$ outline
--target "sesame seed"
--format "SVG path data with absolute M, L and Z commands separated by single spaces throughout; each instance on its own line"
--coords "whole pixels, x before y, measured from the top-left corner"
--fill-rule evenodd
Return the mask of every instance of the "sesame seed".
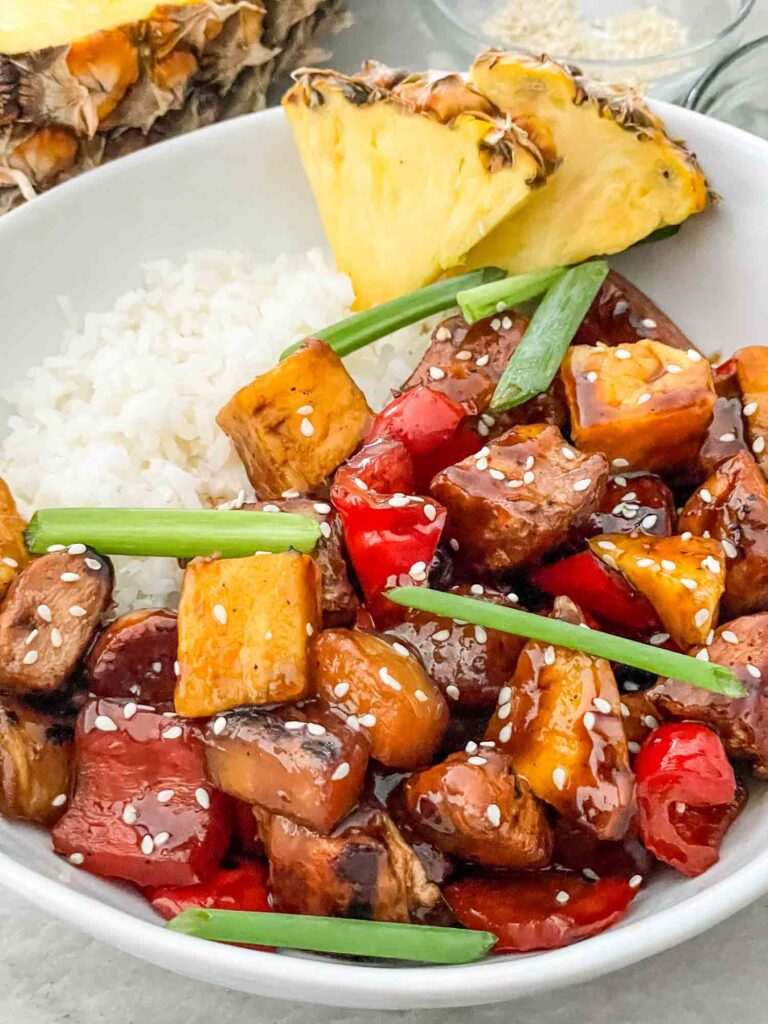
M 733 644 L 737 644 L 739 641 L 737 635 L 733 631 L 729 630 L 724 630 L 721 634 L 722 639 L 728 643 Z
M 676 364 L 670 364 L 666 366 L 666 372 L 669 374 L 679 374 L 683 372 L 683 368 Z
M 314 633 L 314 628 L 311 623 L 307 622 L 305 628 L 305 630 L 307 637 L 312 637 Z
M 405 495 L 401 493 L 396 493 L 389 499 L 388 504 L 392 507 L 396 508 L 401 507 L 405 507 L 409 502 L 409 498 Z
M 326 734 L 326 730 L 325 727 L 318 723 L 309 722 L 307 725 L 307 730 L 310 735 L 318 737 Z M 361 720 L 362 723 L 362 717 Z
M 596 371 L 589 371 L 586 375 L 586 380 L 591 383 L 593 383 L 597 381 L 598 376 Z
M 684 577 L 680 579 L 680 583 L 688 590 L 696 590 L 698 585 L 696 581 L 690 578 Z
M 515 604 L 519 603 L 519 598 L 517 594 L 511 592 L 506 595 L 508 600 L 512 603 Z
M 721 570 L 721 566 L 717 559 L 708 555 L 702 562 L 702 567 L 706 568 L 715 575 L 719 574 Z
M 168 803 L 172 799 L 175 794 L 175 791 L 171 789 L 164 789 L 166 790 L 159 791 L 157 795 L 158 802 L 162 804 Z
M 497 804 L 493 803 L 487 806 L 486 811 L 486 816 L 492 827 L 497 828 L 501 825 L 501 809 Z
M 60 580 L 63 582 L 75 582 L 80 579 L 80 574 L 73 572 L 65 572 L 60 575 Z
M 39 629 L 35 628 L 28 634 L 25 640 L 25 645 L 27 646 L 31 644 L 35 640 L 39 634 Z
M 332 530 L 330 524 L 324 521 L 319 524 L 320 532 L 323 538 L 327 539 L 331 537 Z
M 124 823 L 130 825 L 135 824 L 138 819 L 138 812 L 136 807 L 131 804 L 127 804 L 124 808 L 121 816 Z
M 486 413 L 481 413 L 480 418 L 481 422 L 485 424 L 486 426 L 491 427 L 495 425 L 496 421 L 495 417 L 491 415 Z
M 709 619 L 709 611 L 705 608 L 701 608 L 694 614 L 694 623 L 699 628 L 703 627 Z
M 141 851 L 145 856 L 149 856 L 154 852 L 155 842 L 151 835 L 145 835 L 141 842 Z
M 173 667 L 174 669 L 174 673 L 176 677 L 179 677 L 181 673 L 181 669 L 180 664 L 178 660 L 176 660 Z
M 18 562 L 14 559 L 7 556 L 0 559 L 4 565 L 12 569 L 18 568 Z
M 474 632 L 475 638 L 477 642 L 483 644 L 487 642 L 488 636 L 487 632 L 483 626 L 475 625 Z
M 477 430 L 480 436 L 484 437 L 488 437 L 490 432 L 489 426 L 481 420 L 477 424 Z
M 22 660 L 22 665 L 29 666 L 35 664 L 39 657 L 38 651 L 30 650 L 24 656 Z
M 480 471 L 484 471 L 488 469 L 489 463 L 486 457 L 476 460 L 476 468 Z
M 429 366 L 429 377 L 433 380 L 442 380 L 445 376 L 445 372 L 440 368 L 436 366 Z
M 640 887 L 642 883 L 643 879 L 640 874 L 635 874 L 630 878 L 628 883 L 631 888 L 635 889 Z
M 472 357 L 472 352 L 468 350 L 464 349 L 457 352 L 454 357 L 456 360 L 463 361 L 469 361 Z
M 753 401 L 748 403 L 743 406 L 743 412 L 747 417 L 752 416 L 756 412 L 758 408 L 758 403 L 755 401 Z
M 702 357 L 700 353 L 693 349 L 689 349 L 686 353 L 689 359 L 693 362 L 697 362 L 701 361 Z
M 215 735 L 220 735 L 226 728 L 227 724 L 227 720 L 223 717 L 220 716 L 216 718 L 215 717 L 212 728 Z
M 510 701 L 512 696 L 512 690 L 510 686 L 505 686 L 500 689 L 498 696 L 497 704 L 502 704 L 506 703 Z
M 317 513 L 321 515 L 325 515 L 329 514 L 333 510 L 329 504 L 322 502 L 318 502 L 313 505 L 314 509 Z
M 719 436 L 719 441 L 726 443 L 736 441 L 736 436 L 733 432 L 728 432 L 723 434 Z
M 569 894 L 565 890 L 561 890 L 556 893 L 555 898 L 556 902 L 561 905 L 569 902 L 570 898 Z
M 368 491 L 368 487 L 366 483 L 358 477 L 353 478 L 354 485 L 361 491 Z
M 620 348 L 616 348 L 614 352 L 616 358 L 620 360 L 625 360 L 631 358 L 631 354 L 628 350 Z
M 196 801 L 202 809 L 207 810 L 209 809 L 211 804 L 210 793 L 204 787 L 200 787 L 195 790 L 195 797 Z
M 449 545 L 454 552 L 458 552 L 460 547 L 459 541 L 454 538 L 449 538 Z
M 65 545 L 61 544 L 52 544 L 47 547 L 47 552 L 52 553 L 66 550 L 65 549 Z
M 659 727 L 659 721 L 652 715 L 648 714 L 642 716 L 641 719 L 642 724 L 646 726 L 648 729 L 653 730 Z
M 306 404 L 299 407 L 296 411 L 297 415 L 304 416 L 308 416 L 312 415 L 314 411 L 314 407 L 310 404 Z
M 535 463 L 535 458 L 533 455 L 529 455 L 526 460 L 524 468 L 527 470 L 532 468 Z
M 52 646 L 57 649 L 62 647 L 63 643 L 62 635 L 59 629 L 55 627 L 53 627 L 50 632 L 50 641 Z
M 722 539 L 721 544 L 727 557 L 734 559 L 738 557 L 738 550 L 732 542 L 726 539 Z
M 350 765 L 346 762 L 341 762 L 334 771 L 331 776 L 331 781 L 339 781 L 347 777 L 350 772 Z
M 756 454 L 760 454 L 764 451 L 766 443 L 764 436 L 760 436 L 755 439 L 752 445 L 752 451 Z
M 751 675 L 753 678 L 760 679 L 762 676 L 761 670 L 756 666 L 747 662 L 746 669 L 749 675 Z
M 417 561 L 411 565 L 409 572 L 411 576 L 417 575 L 416 576 L 420 575 L 424 573 L 427 567 L 425 561 Z
M 629 692 L 637 692 L 640 688 L 639 684 L 632 681 L 625 681 L 624 686 L 625 690 Z
M 666 559 L 661 559 L 661 567 L 665 570 L 671 572 L 676 569 L 676 562 Z
M 467 763 L 477 766 L 482 766 L 487 764 L 487 759 L 481 756 L 472 756 L 467 759 Z
M 579 492 L 585 491 L 591 484 L 591 478 L 585 478 L 575 482 L 573 485 L 573 490 Z
M 489 362 L 490 358 L 490 354 L 484 354 L 476 360 L 476 364 L 478 367 L 482 367 L 486 366 Z
M 396 691 L 400 691 L 402 688 L 400 683 L 392 677 L 385 665 L 379 671 L 380 680 Z
M 564 789 L 567 782 L 567 773 L 565 769 L 561 767 L 556 767 L 552 773 L 552 781 L 556 788 L 560 791 Z
M 709 654 L 707 648 L 703 648 L 694 656 L 699 660 L 707 662 L 709 661 Z
M 490 454 L 490 449 L 488 446 L 484 446 L 484 447 L 474 454 L 473 458 L 477 461 L 482 459 L 486 457 Z
M 52 614 L 51 610 L 48 606 L 44 604 L 37 605 L 37 613 L 40 618 L 44 621 L 48 623 L 52 622 Z
M 85 544 L 79 543 L 74 543 L 69 546 L 68 551 L 69 555 L 80 555 L 85 554 L 87 549 Z
M 68 859 L 71 864 L 78 866 L 83 864 L 85 859 L 83 853 L 75 852 L 70 855 Z
M 633 754 L 638 754 L 641 748 L 641 744 L 635 741 L 629 741 L 627 744 L 628 751 Z
M 610 714 L 612 709 L 609 701 L 601 697 L 595 697 L 592 702 L 595 708 L 601 713 Z
M 713 498 L 711 492 L 707 488 L 703 487 L 699 489 L 699 496 L 701 500 L 708 504 L 712 502 Z
M 94 571 L 100 571 L 102 567 L 102 563 L 97 559 L 90 557 L 86 557 L 84 560 L 86 566 L 90 569 Z
M 595 882 L 600 881 L 600 877 L 593 869 L 587 868 L 582 869 L 582 874 L 587 880 Z
M 449 684 L 446 688 L 446 695 L 453 700 L 458 700 L 460 697 L 460 692 L 458 687 L 454 684 Z
M 415 698 L 420 702 L 427 702 L 428 698 L 427 694 L 421 689 L 417 689 L 414 693 Z
M 535 473 L 532 471 L 526 471 L 523 475 L 522 480 L 524 485 L 528 485 L 532 484 L 535 480 Z
M 436 329 L 435 334 L 435 339 L 439 341 L 445 341 L 451 339 L 451 332 L 447 327 L 441 326 Z
M 371 713 L 367 713 L 359 717 L 359 722 L 361 726 L 368 728 L 374 727 L 377 723 L 377 719 L 375 715 Z
M 58 807 L 62 806 L 66 804 L 69 796 L 65 793 L 61 793 L 56 796 L 52 799 L 51 803 L 53 807 Z
M 651 330 L 657 328 L 658 324 L 654 319 L 650 318 L 643 318 L 640 322 L 642 327 Z
M 681 535 L 681 539 L 686 542 L 690 540 L 692 537 L 692 533 L 688 531 L 687 531 L 682 534 Z
M 596 723 L 596 719 L 594 713 L 589 711 L 584 714 L 583 718 L 583 722 L 586 729 L 591 731 L 594 727 Z
M 649 568 L 655 564 L 652 558 L 645 557 L 643 558 L 639 558 L 635 561 L 638 567 L 645 568 Z
M 596 544 L 600 549 L 605 550 L 612 551 L 617 550 L 617 546 L 613 542 L 607 541 L 600 541 Z
M 183 732 L 181 726 L 175 725 L 165 730 L 162 734 L 162 739 L 172 740 L 181 737 Z
M 512 706 L 509 700 L 499 705 L 497 709 L 497 715 L 499 719 L 503 721 L 508 718 L 511 713 Z
M 166 831 L 158 832 L 154 837 L 154 841 L 155 847 L 159 847 L 165 844 L 170 838 L 170 834 Z
M 306 722 L 297 720 L 292 720 L 284 723 L 284 728 L 289 731 L 300 731 L 304 729 L 306 725 Z
M 280 509 L 277 505 L 273 504 L 267 504 L 263 506 L 263 511 L 269 513 L 280 513 Z
M 507 743 L 511 739 L 512 731 L 512 725 L 509 723 L 502 727 L 499 733 L 499 741 L 502 743 Z
M 503 472 L 499 470 L 491 468 L 489 471 L 489 475 L 494 479 L 499 480 L 504 480 L 505 476 Z
M 576 457 L 575 452 L 566 446 L 561 449 L 562 454 L 564 458 L 570 461 L 574 460 Z
M 625 718 L 630 717 L 631 713 L 630 709 L 628 705 L 622 701 L 620 704 L 620 708 L 621 716 Z
M 213 608 L 212 613 L 214 618 L 222 625 L 226 625 L 228 619 L 227 612 L 223 605 L 217 603 Z
M 423 510 L 425 517 L 428 521 L 432 522 L 436 519 L 437 513 L 436 507 L 434 505 L 426 503 Z
M 555 652 L 554 647 L 548 646 L 545 650 L 543 659 L 545 665 L 550 666 L 555 663 Z
M 637 403 L 639 405 L 644 404 L 648 402 L 652 397 L 650 393 L 646 392 L 638 396 Z

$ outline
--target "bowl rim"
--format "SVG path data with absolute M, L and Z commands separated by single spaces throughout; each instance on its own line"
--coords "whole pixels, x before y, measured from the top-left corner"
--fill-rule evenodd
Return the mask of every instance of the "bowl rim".
M 668 62 L 685 60 L 705 51 L 712 46 L 723 42 L 741 26 L 754 9 L 757 0 L 738 0 L 739 8 L 732 16 L 716 33 L 697 43 L 693 43 L 678 49 L 645 57 L 609 59 L 551 55 L 552 59 L 560 63 L 573 66 L 596 75 L 600 69 L 613 69 L 620 68 L 628 70 L 658 66 Z M 485 34 L 476 33 L 467 28 L 446 6 L 445 0 L 431 0 L 434 8 L 459 31 L 467 38 L 475 41 L 486 48 L 523 53 L 535 57 L 541 56 L 541 49 L 512 45 L 506 46 L 497 46 L 490 42 Z
M 706 104 L 710 99 L 706 94 L 712 85 L 724 71 L 756 50 L 768 45 L 768 34 L 764 34 L 744 44 L 734 51 L 728 54 L 711 68 L 707 69 L 692 87 L 684 102 L 684 107 L 697 112 L 706 113 Z
M 46 877 L 8 854 L 0 852 L 0 881 L 41 909 L 109 945 L 177 973 L 277 998 L 356 1008 L 411 1009 L 482 1005 L 551 990 L 586 981 L 639 961 L 685 941 L 740 910 L 768 890 L 768 848 L 724 878 L 698 889 L 677 903 L 638 920 L 628 919 L 617 927 L 587 940 L 558 950 L 487 960 L 463 966 L 379 966 L 274 954 L 219 945 L 168 931 L 158 925 L 71 888 L 63 878 L 76 870 L 63 862 L 60 878 Z M 163 159 L 164 147 L 191 147 L 223 140 L 246 130 L 275 130 L 286 115 L 277 107 L 211 126 L 156 145 L 79 176 L 2 217 L 0 221 L 0 246 L 6 225 L 23 230 L 24 224 L 56 210 L 56 203 L 70 197 L 85 196 L 93 173 L 103 181 L 130 173 L 130 168 Z M 683 135 L 698 125 L 702 135 L 715 133 L 719 141 L 750 151 L 768 164 L 768 142 L 724 122 L 658 100 L 651 104 L 663 118 L 674 119 Z

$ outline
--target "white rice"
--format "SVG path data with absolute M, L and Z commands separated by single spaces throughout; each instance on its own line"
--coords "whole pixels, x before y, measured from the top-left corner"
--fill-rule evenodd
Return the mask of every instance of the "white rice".
M 347 277 L 337 272 L 322 252 L 316 249 L 302 256 L 282 256 L 264 265 L 239 252 L 193 252 L 181 266 L 162 260 L 143 267 L 143 287 L 123 294 L 108 313 L 88 313 L 78 328 L 74 311 L 66 308 L 69 330 L 63 326 L 61 353 L 45 360 L 5 394 L 13 409 L 0 456 L 0 469 L 26 515 L 38 508 L 70 506 L 197 508 L 220 504 L 250 491 L 247 479 L 228 439 L 214 422 L 216 413 L 235 391 L 274 365 L 285 346 L 349 315 L 353 291 Z M 424 351 L 429 337 L 427 325 L 416 325 L 352 355 L 346 365 L 376 410 L 381 407 Z M 118 558 L 117 609 L 176 605 L 181 575 L 173 559 Z

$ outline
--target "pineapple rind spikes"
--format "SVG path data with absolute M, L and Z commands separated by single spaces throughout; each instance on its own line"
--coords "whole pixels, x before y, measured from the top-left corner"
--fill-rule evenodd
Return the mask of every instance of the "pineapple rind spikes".
M 471 82 L 519 123 L 535 116 L 551 129 L 562 165 L 540 193 L 476 247 L 467 259 L 470 267 L 493 263 L 515 273 L 580 262 L 593 256 L 618 253 L 661 227 L 678 224 L 706 207 L 710 197 L 705 177 L 692 154 L 667 136 L 663 123 L 633 90 L 589 82 L 577 69 L 551 60 L 489 50 L 475 61 L 470 73 Z

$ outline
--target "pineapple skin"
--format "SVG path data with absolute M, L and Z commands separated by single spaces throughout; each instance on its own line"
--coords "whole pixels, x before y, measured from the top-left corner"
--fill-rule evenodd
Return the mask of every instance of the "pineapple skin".
M 620 252 L 662 227 L 680 224 L 690 216 L 705 209 L 711 198 L 705 176 L 692 153 L 668 136 L 663 123 L 633 90 L 592 82 L 577 69 L 546 58 L 492 50 L 476 58 L 469 75 L 473 84 L 521 125 L 533 118 L 548 125 L 563 165 L 523 210 L 506 220 L 468 255 L 469 267 L 495 264 L 513 274 L 577 263 L 594 256 Z
M 344 27 L 347 0 L 181 0 L 180 4 L 157 5 L 148 18 L 120 27 L 107 27 L 68 44 L 22 53 L 0 55 L 0 215 L 47 189 L 101 163 L 202 126 L 263 108 L 271 81 L 297 65 L 321 32 Z

